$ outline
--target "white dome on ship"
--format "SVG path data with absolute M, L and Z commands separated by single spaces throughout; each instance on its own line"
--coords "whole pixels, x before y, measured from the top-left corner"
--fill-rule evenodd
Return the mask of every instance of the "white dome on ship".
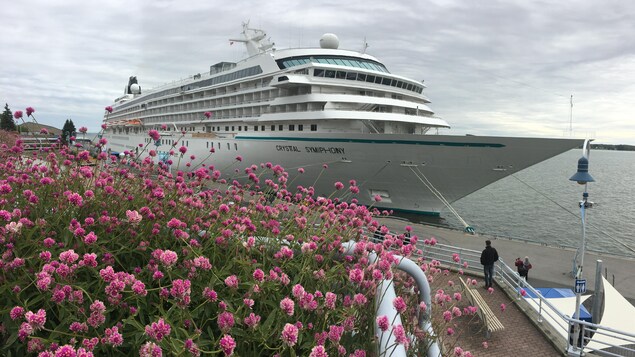
M 337 49 L 339 46 L 339 41 L 338 37 L 334 34 L 330 33 L 326 33 L 321 37 L 320 42 L 320 47 L 324 49 Z
M 133 94 L 139 94 L 140 92 L 140 87 L 137 83 L 130 85 L 130 92 Z

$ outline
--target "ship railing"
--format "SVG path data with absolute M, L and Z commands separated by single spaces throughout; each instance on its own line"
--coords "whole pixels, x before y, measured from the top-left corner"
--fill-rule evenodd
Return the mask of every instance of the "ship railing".
M 39 150 L 45 148 L 50 148 L 56 146 L 60 140 L 56 137 L 34 136 L 24 136 L 19 139 L 22 141 L 23 145 L 26 150 Z
M 510 267 L 501 257 L 496 264 L 495 279 L 508 296 L 512 297 L 528 318 L 534 321 L 536 326 L 549 336 L 556 345 L 560 346 L 571 356 L 581 356 L 589 353 L 601 356 L 626 356 L 635 357 L 635 334 L 587 322 L 562 313 L 546 298 L 517 273 L 515 267 Z M 475 276 L 483 276 L 483 269 L 480 263 L 480 251 L 442 244 L 424 244 L 418 240 L 417 247 L 421 249 L 421 254 L 414 253 L 412 258 L 425 257 L 427 261 L 437 260 L 446 268 Z M 571 333 L 575 324 L 581 324 L 581 330 L 577 345 L 574 345 Z M 594 343 L 591 347 L 589 343 L 594 335 L 607 336 L 604 340 L 609 342 Z M 370 240 L 376 243 L 381 243 L 384 236 L 367 232 Z M 396 236 L 400 233 L 390 232 L 386 233 Z M 583 350 L 580 346 L 585 346 Z

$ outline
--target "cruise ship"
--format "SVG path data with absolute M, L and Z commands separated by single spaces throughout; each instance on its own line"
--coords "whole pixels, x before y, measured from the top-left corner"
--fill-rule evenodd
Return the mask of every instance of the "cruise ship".
M 339 49 L 339 39 L 333 34 L 324 34 L 315 48 L 276 49 L 264 31 L 243 24 L 242 37 L 230 41 L 246 45 L 248 57 L 238 62 L 219 62 L 204 73 L 196 73 L 185 79 L 143 92 L 136 78 L 131 76 L 123 94 L 106 109 L 103 134 L 112 153 L 128 152 L 131 156 L 150 149 L 157 151 L 155 160 L 172 161 L 172 170 L 190 170 L 203 164 L 225 169 L 224 176 L 248 180 L 242 169 L 253 164 L 270 163 L 284 167 L 289 174 L 290 189 L 298 186 L 313 187 L 316 195 L 332 196 L 335 182 L 347 183 L 354 179 L 360 192 L 353 196 L 342 190 L 343 199 L 355 197 L 360 203 L 384 209 L 419 214 L 438 215 L 455 201 L 495 181 L 582 144 L 582 140 L 535 138 L 439 135 L 437 130 L 449 128 L 449 124 L 431 110 L 422 82 L 391 73 L 381 61 L 365 52 Z M 176 156 L 182 146 L 188 153 L 179 161 Z M 161 136 L 156 141 L 147 134 L 156 129 Z

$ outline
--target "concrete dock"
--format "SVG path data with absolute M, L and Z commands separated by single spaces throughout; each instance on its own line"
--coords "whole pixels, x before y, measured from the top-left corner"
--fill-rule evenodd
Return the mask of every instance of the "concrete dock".
M 414 224 L 398 218 L 387 217 L 377 219 L 392 231 L 397 232 L 403 232 L 406 225 L 412 226 L 412 235 L 417 235 L 421 240 L 433 237 L 440 243 L 480 251 L 484 249 L 486 240 L 491 240 L 493 247 L 497 249 L 500 257 L 505 263 L 513 268 L 515 258 L 528 256 L 533 266 L 529 273 L 528 282 L 535 288 L 549 287 L 568 288 L 573 290 L 575 280 L 572 275 L 573 261 L 576 253 L 575 249 L 549 246 L 542 244 L 485 235 L 477 233 L 473 235 L 462 231 L 421 224 Z M 596 261 L 601 259 L 603 265 L 602 274 L 607 273 L 605 277 L 622 295 L 635 305 L 635 259 L 587 252 L 584 259 L 583 277 L 587 282 L 587 293 L 592 293 L 595 287 Z

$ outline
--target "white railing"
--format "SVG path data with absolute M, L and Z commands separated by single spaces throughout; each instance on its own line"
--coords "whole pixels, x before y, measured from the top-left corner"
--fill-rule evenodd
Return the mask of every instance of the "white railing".
M 419 266 L 410 259 L 396 255 L 393 256 L 399 261 L 397 268 L 410 275 L 414 280 L 417 285 L 419 293 L 419 302 L 424 302 L 429 307 L 427 313 L 419 315 L 419 327 L 428 333 L 428 335 L 434 338 L 435 334 L 433 330 L 430 318 L 430 314 L 432 306 L 431 302 L 430 287 L 425 274 Z M 388 321 L 392 321 L 391 331 L 394 326 L 401 325 L 401 317 L 392 303 L 396 297 L 396 294 L 392 280 L 385 279 L 380 285 L 377 290 L 375 303 L 378 305 L 376 313 L 377 317 L 384 315 L 388 316 Z M 402 357 L 407 355 L 405 346 L 396 342 L 396 335 L 391 332 L 382 332 L 375 321 L 375 333 L 380 339 L 378 349 L 378 355 L 385 357 L 389 356 Z M 431 357 L 441 357 L 441 352 L 437 341 L 433 341 L 429 346 L 427 351 L 426 356 Z M 343 255 L 353 255 L 355 250 L 356 243 L 352 240 L 343 244 Z M 378 255 L 374 252 L 370 252 L 368 259 L 369 264 L 375 263 Z
M 601 356 L 635 356 L 635 334 L 617 330 L 584 321 L 574 319 L 567 315 L 563 314 L 528 283 L 518 275 L 518 273 L 500 258 L 496 265 L 495 278 L 502 287 L 515 296 L 518 304 L 533 308 L 536 313 L 526 313 L 529 319 L 533 319 L 541 326 L 546 329 L 552 328 L 558 333 L 554 335 L 557 343 L 563 346 L 564 350 L 571 356 L 579 356 L 590 353 Z M 474 250 L 448 245 L 438 244 L 432 245 L 419 245 L 422 250 L 422 256 L 440 261 L 442 265 L 479 275 L 483 274 L 480 258 L 481 252 Z M 602 348 L 591 348 L 585 347 L 583 352 L 580 346 L 586 346 L 595 334 L 608 336 L 615 343 L 601 343 Z M 576 323 L 581 325 L 581 345 L 574 346 L 570 333 Z M 537 297 L 533 299 L 521 297 L 523 289 L 528 296 Z M 458 254 L 460 261 L 456 263 L 453 258 L 453 254 Z M 546 320 L 550 320 L 548 324 L 543 324 Z M 462 266 L 467 261 L 467 267 Z

